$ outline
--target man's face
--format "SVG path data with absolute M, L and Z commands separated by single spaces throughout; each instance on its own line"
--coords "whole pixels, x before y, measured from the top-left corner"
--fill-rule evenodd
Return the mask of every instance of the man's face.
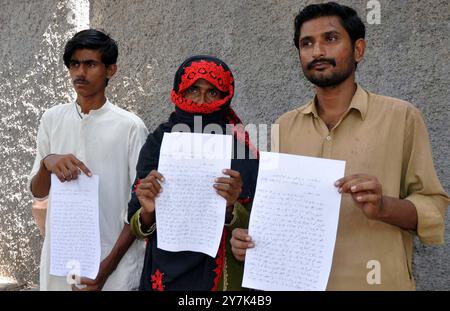
M 107 67 L 102 63 L 100 52 L 96 50 L 84 49 L 78 49 L 73 54 L 69 63 L 69 73 L 76 92 L 80 96 L 87 97 L 96 95 L 104 91 L 105 87 L 106 79 L 111 77 L 111 66 Z
M 356 62 L 350 36 L 340 22 L 339 16 L 324 16 L 303 23 L 300 30 L 299 47 L 299 53 L 303 71 L 306 77 L 310 82 L 319 87 L 329 87 L 338 85 L 347 79 L 354 71 Z
M 226 94 L 217 89 L 214 85 L 207 81 L 203 79 L 198 79 L 193 85 L 183 92 L 182 97 L 189 99 L 198 104 L 208 103 L 216 101 L 224 98 Z

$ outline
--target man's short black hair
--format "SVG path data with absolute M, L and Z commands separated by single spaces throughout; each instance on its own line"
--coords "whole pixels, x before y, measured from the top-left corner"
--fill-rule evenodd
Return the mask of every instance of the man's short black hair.
M 294 43 L 297 49 L 299 49 L 299 44 L 300 30 L 303 23 L 316 18 L 326 16 L 337 16 L 340 18 L 341 24 L 345 29 L 349 35 L 351 39 L 353 47 L 355 46 L 355 42 L 359 39 L 365 39 L 365 26 L 355 10 L 347 6 L 332 2 L 327 3 L 309 5 L 299 12 L 295 19 L 295 26 Z
M 98 30 L 94 29 L 86 29 L 88 30 L 83 30 L 75 34 L 72 39 L 69 40 L 65 46 L 63 58 L 65 66 L 69 68 L 69 64 L 72 56 L 74 52 L 78 49 L 88 49 L 97 50 L 100 52 L 102 61 L 106 67 L 112 64 L 116 64 L 118 56 L 118 48 L 116 42 L 108 35 Z

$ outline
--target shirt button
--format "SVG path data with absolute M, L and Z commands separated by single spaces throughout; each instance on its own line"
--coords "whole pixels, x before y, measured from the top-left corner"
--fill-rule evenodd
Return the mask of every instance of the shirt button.
M 331 139 L 331 136 L 327 136 L 326 139 L 327 141 L 331 141 L 332 137 Z

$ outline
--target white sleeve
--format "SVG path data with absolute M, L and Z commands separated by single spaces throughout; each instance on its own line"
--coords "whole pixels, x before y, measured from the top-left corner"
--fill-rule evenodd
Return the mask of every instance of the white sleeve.
M 44 113 L 40 121 L 37 137 L 37 149 L 33 167 L 29 175 L 27 185 L 27 190 L 35 200 L 45 200 L 48 196 L 41 198 L 36 198 L 31 191 L 31 184 L 32 178 L 36 175 L 39 170 L 41 160 L 50 153 L 49 125 L 48 126 L 49 119 L 47 113 Z
M 143 121 L 139 119 L 139 120 L 132 129 L 130 135 L 129 145 L 128 162 L 129 182 L 128 187 L 130 195 L 129 196 L 129 200 L 131 197 L 131 188 L 134 182 L 136 174 L 136 167 L 138 160 L 140 151 L 145 142 L 148 135 L 148 131 Z M 127 218 L 128 214 L 128 206 L 125 206 L 124 220 L 127 224 L 128 222 Z

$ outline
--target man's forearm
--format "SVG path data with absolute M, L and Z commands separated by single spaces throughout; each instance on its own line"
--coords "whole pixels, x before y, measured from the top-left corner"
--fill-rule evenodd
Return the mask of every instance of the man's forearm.
M 382 202 L 382 210 L 380 216 L 378 220 L 400 227 L 407 230 L 417 230 L 418 217 L 416 209 L 413 203 L 409 201 L 386 196 L 383 196 Z
M 42 198 L 48 196 L 50 190 L 51 182 L 51 172 L 46 169 L 43 164 L 42 160 L 41 163 L 39 170 L 36 175 L 32 178 L 31 185 L 31 191 L 34 197 L 38 198 Z
M 120 262 L 122 258 L 129 248 L 134 241 L 135 237 L 132 233 L 129 224 L 125 224 L 123 229 L 113 248 L 110 253 L 107 257 L 111 271 L 108 273 L 112 273 Z
M 101 290 L 111 274 L 112 274 L 117 267 L 121 260 L 123 256 L 127 251 L 133 242 L 135 238 L 131 233 L 130 226 L 126 223 L 123 229 L 113 248 L 107 257 L 102 260 L 97 277 L 94 281 L 89 281 L 89 283 L 84 283 L 88 285 L 85 290 Z

